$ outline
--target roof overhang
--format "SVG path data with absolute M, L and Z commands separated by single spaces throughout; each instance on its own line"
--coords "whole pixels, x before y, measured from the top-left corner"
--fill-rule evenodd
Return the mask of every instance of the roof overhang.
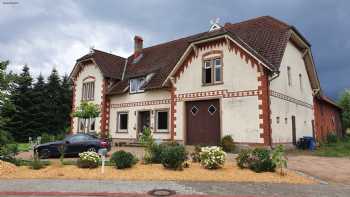
M 91 63 L 97 65 L 96 62 L 92 59 L 94 58 L 86 58 L 88 59 L 78 60 L 77 60 L 76 64 L 75 64 L 73 69 L 69 76 L 70 81 L 71 80 L 74 80 L 77 75 L 84 65 Z

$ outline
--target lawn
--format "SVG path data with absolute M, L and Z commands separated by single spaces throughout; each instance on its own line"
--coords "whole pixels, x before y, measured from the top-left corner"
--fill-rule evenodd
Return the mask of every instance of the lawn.
M 315 151 L 315 155 L 319 156 L 332 157 L 350 157 L 350 138 L 346 138 L 344 139 L 337 141 L 339 142 L 327 144 L 323 144 Z
M 19 151 L 20 152 L 26 152 L 30 150 L 30 144 L 28 143 L 17 143 Z M 8 144 L 11 146 L 17 145 L 15 144 Z

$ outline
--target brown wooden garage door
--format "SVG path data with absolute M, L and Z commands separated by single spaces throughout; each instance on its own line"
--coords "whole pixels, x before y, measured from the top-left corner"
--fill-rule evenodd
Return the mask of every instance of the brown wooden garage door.
M 186 102 L 186 144 L 191 145 L 201 144 L 204 145 L 218 145 L 220 138 L 220 107 L 219 100 L 207 100 L 203 101 L 196 101 Z

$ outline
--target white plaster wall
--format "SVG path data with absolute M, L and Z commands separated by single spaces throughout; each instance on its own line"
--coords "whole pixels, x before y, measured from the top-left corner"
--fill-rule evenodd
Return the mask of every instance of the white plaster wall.
M 84 66 L 78 76 L 76 80 L 76 85 L 75 102 L 74 106 L 77 107 L 80 105 L 82 97 L 82 89 L 83 81 L 85 78 L 90 76 L 95 77 L 95 84 L 94 101 L 88 101 L 96 104 L 101 105 L 101 101 L 103 81 L 104 78 L 100 70 L 97 66 L 93 64 L 89 64 Z M 78 118 L 74 118 L 73 121 L 74 128 L 72 133 L 76 133 L 78 130 Z M 96 120 L 95 124 L 96 132 L 100 133 L 100 118 L 99 116 Z M 90 79 L 88 79 L 84 82 L 93 81 Z
M 254 69 L 249 62 L 248 65 L 245 60 L 240 57 L 239 53 L 235 54 L 234 51 L 229 51 L 226 44 L 199 51 L 198 55 L 184 71 L 176 82 L 176 94 L 182 94 L 187 93 L 208 91 L 217 90 L 222 90 L 226 89 L 230 92 L 248 90 L 257 90 L 259 83 L 257 79 L 259 74 L 255 65 Z M 252 96 L 250 97 L 222 98 L 220 99 L 221 109 L 221 136 L 228 135 L 228 134 L 232 135 L 235 141 L 238 142 L 263 143 L 263 139 L 260 136 L 261 131 L 259 127 L 259 111 L 258 107 L 259 103 L 257 96 Z M 223 50 L 223 84 L 207 86 L 202 86 L 202 55 L 212 50 Z M 186 130 L 185 119 L 185 102 L 177 102 L 176 109 L 176 134 L 175 139 L 180 140 L 184 140 Z M 211 97 L 205 98 L 210 99 Z
M 154 131 L 155 123 L 155 111 L 162 109 L 169 109 L 169 123 L 168 125 L 169 129 L 169 133 L 153 133 L 153 137 L 156 139 L 170 139 L 170 104 L 165 104 L 142 106 L 125 107 L 115 108 L 114 109 L 113 104 L 131 103 L 135 102 L 150 101 L 157 100 L 170 99 L 170 92 L 164 89 L 162 90 L 156 90 L 146 91 L 142 93 L 132 94 L 128 92 L 122 95 L 117 95 L 110 97 L 111 106 L 110 111 L 110 124 L 109 122 L 110 133 L 113 138 L 124 139 L 136 139 L 137 135 L 137 117 L 138 111 L 146 111 L 150 110 L 151 114 L 150 120 L 152 133 Z M 117 112 L 128 112 L 128 133 L 117 133 Z
M 312 105 L 313 103 L 312 89 L 310 83 L 302 56 L 302 52 L 297 49 L 290 41 L 287 45 L 282 61 L 280 69 L 280 75 L 270 83 L 270 89 L 307 103 Z M 313 109 L 303 106 L 271 96 L 271 104 L 272 134 L 273 142 L 282 143 L 292 142 L 292 123 L 291 118 L 294 114 L 296 118 L 296 131 L 297 139 L 303 136 L 312 136 L 312 124 L 311 122 L 314 118 Z M 288 86 L 288 78 L 287 69 L 288 65 L 291 69 L 292 86 Z M 302 91 L 300 88 L 299 77 L 299 73 L 302 73 L 303 85 Z M 280 122 L 278 125 L 275 117 L 280 117 Z M 287 123 L 285 123 L 285 118 L 287 118 Z

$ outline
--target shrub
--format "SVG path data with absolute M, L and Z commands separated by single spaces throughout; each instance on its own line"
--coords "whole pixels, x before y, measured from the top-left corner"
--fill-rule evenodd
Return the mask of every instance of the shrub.
M 183 168 L 183 163 L 186 161 L 187 155 L 185 148 L 183 145 L 172 145 L 166 144 L 168 145 L 164 145 L 164 147 L 162 151 L 161 152 L 161 162 L 164 167 L 170 169 L 178 170 L 182 170 Z
M 251 150 L 249 149 L 242 149 L 239 153 L 236 159 L 237 164 L 240 168 L 244 169 L 242 168 L 249 168 L 249 159 L 251 155 Z
M 248 168 L 254 171 L 255 172 L 259 172 L 274 171 L 276 166 L 272 161 L 269 150 L 262 148 L 256 148 L 252 150 L 241 150 L 237 158 L 236 159 L 237 165 L 241 168 Z
M 270 151 L 266 149 L 262 148 L 255 148 L 251 153 L 251 155 L 249 159 L 249 168 L 255 172 L 262 172 L 273 171 L 275 170 L 275 166 L 272 161 L 270 155 Z
M 200 162 L 200 158 L 201 146 L 196 145 L 194 148 L 194 153 L 193 151 L 190 155 L 192 159 L 192 162 Z
M 278 170 L 279 168 L 279 174 L 281 175 L 285 175 L 285 174 L 282 169 L 287 167 L 287 161 L 284 154 L 285 152 L 283 145 L 278 145 L 272 152 L 272 161 L 274 165 L 275 165 Z
M 152 143 L 154 144 L 150 144 L 144 149 L 146 149 L 145 152 L 144 161 L 147 163 L 153 163 L 157 164 L 161 163 L 161 153 L 164 146 L 160 144 Z
M 234 151 L 235 150 L 235 146 L 234 141 L 231 135 L 228 135 L 224 136 L 221 140 L 221 146 L 224 151 L 230 153 Z
M 328 134 L 326 139 L 327 141 L 327 143 L 336 143 L 338 140 L 338 138 L 336 134 L 332 132 L 333 133 L 330 133 Z
M 29 163 L 31 169 L 36 170 L 37 170 L 41 169 L 45 167 L 45 164 L 42 162 L 41 161 L 37 152 L 35 152 L 33 156 L 33 161 Z
M 100 161 L 99 155 L 95 152 L 91 152 L 87 151 L 89 152 L 84 152 L 79 154 L 79 160 L 78 158 L 77 163 L 78 167 L 83 168 L 97 168 L 99 164 L 99 159 Z
M 113 162 L 118 169 L 122 169 L 129 168 L 136 164 L 137 162 L 137 158 L 134 157 L 134 155 L 128 152 L 126 152 L 122 150 L 116 152 L 114 152 L 111 157 L 110 161 Z
M 217 169 L 222 167 L 225 161 L 225 158 L 226 154 L 220 147 L 212 146 L 210 147 L 203 147 L 201 150 L 200 155 L 201 165 L 208 169 Z

